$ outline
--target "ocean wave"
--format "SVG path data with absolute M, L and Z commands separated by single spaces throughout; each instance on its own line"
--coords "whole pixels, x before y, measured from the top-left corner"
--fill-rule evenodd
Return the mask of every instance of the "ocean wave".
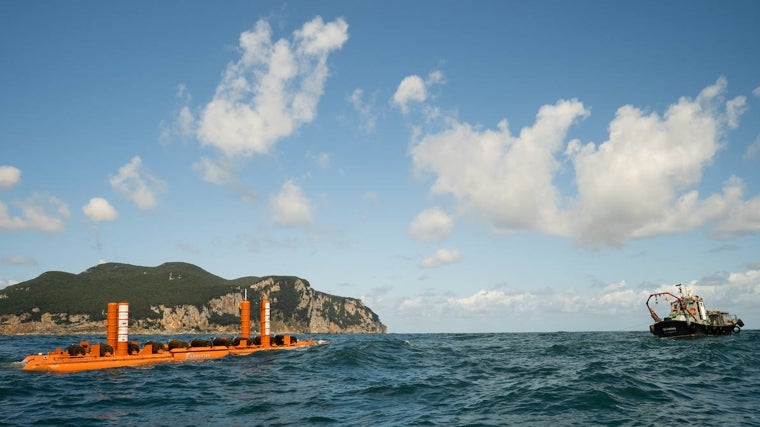
M 738 335 L 687 340 L 662 340 L 645 333 L 445 334 L 334 335 L 314 339 L 330 340 L 328 344 L 290 352 L 265 352 L 202 362 L 189 362 L 58 375 L 34 373 L 18 370 L 18 363 L 26 354 L 62 346 L 61 337 L 0 337 L 0 408 L 6 425 L 298 425 L 326 424 L 347 425 L 577 425 L 758 424 L 756 389 L 760 388 L 760 358 L 755 350 L 760 342 L 760 332 L 749 330 Z

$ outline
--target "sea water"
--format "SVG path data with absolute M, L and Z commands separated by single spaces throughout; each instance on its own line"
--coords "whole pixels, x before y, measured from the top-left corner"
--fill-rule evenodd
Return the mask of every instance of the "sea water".
M 531 333 L 509 334 L 408 334 L 311 336 L 331 341 L 327 345 L 284 351 L 263 352 L 200 362 L 168 363 L 138 368 L 123 368 L 67 374 L 56 374 L 21 371 L 19 361 L 28 354 L 65 347 L 84 338 L 99 343 L 105 337 L 33 336 L 0 336 L 0 425 L 109 426 L 225 426 L 328 425 L 351 426 L 441 425 L 670 425 L 760 425 L 760 331 L 746 330 L 737 335 L 679 340 L 658 339 L 647 332 Z M 161 337 L 131 337 L 145 341 Z

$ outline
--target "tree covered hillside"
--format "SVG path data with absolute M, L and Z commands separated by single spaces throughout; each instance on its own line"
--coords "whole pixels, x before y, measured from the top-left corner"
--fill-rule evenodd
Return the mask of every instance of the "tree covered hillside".
M 130 324 L 147 331 L 204 330 L 239 327 L 238 303 L 246 293 L 251 301 L 259 301 L 261 292 L 266 294 L 272 303 L 271 316 L 273 322 L 283 329 L 300 332 L 386 332 L 378 316 L 357 299 L 330 295 L 313 290 L 307 281 L 293 276 L 250 276 L 228 280 L 212 274 L 195 265 L 179 262 L 169 262 L 156 267 L 147 267 L 116 263 L 107 263 L 95 266 L 79 274 L 53 271 L 44 273 L 38 277 L 0 290 L 0 333 L 57 333 L 63 326 L 78 323 L 81 328 L 100 327 L 94 323 L 105 321 L 108 302 L 129 302 Z M 257 321 L 258 315 L 254 308 L 253 322 Z

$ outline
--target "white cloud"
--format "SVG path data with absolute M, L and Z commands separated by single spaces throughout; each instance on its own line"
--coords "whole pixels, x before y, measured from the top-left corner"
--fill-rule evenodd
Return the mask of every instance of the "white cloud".
M 449 298 L 446 305 L 451 309 L 458 312 L 465 311 L 484 315 L 488 315 L 488 311 L 502 311 L 507 309 L 522 312 L 533 310 L 537 304 L 537 297 L 529 293 L 507 293 L 497 290 L 480 290 L 474 294 L 467 297 L 457 298 Z
M 408 230 L 409 236 L 417 240 L 432 242 L 437 242 L 447 238 L 453 225 L 453 219 L 446 213 L 438 208 L 432 208 L 423 211 L 418 214 L 412 222 Z
M 738 127 L 738 121 L 742 114 L 746 112 L 748 109 L 746 102 L 746 97 L 740 96 L 726 102 L 726 113 L 727 123 L 729 128 L 734 129 Z
M 189 103 L 192 99 L 192 97 L 185 83 L 181 83 L 177 85 L 176 97 L 186 103 Z
M 445 79 L 443 73 L 439 71 L 431 72 L 425 82 L 419 75 L 411 75 L 404 78 L 400 83 L 391 100 L 392 104 L 398 106 L 404 115 L 409 112 L 409 104 L 413 102 L 418 103 L 424 103 L 429 97 L 429 89 L 432 85 L 445 83 Z
M 324 83 L 328 75 L 327 58 L 331 52 L 341 48 L 348 38 L 348 24 L 341 18 L 326 24 L 321 17 L 316 17 L 294 33 L 292 41 L 281 39 L 273 43 L 271 39 L 271 28 L 266 21 L 260 20 L 252 30 L 241 33 L 239 46 L 242 55 L 239 60 L 228 65 L 221 83 L 217 87 L 214 97 L 203 109 L 197 134 L 203 145 L 213 146 L 229 157 L 238 155 L 247 156 L 258 153 L 266 153 L 280 139 L 290 135 L 300 126 L 313 120 L 316 115 L 316 106 L 323 92 Z
M 227 185 L 239 193 L 241 200 L 251 202 L 256 200 L 256 194 L 254 190 L 237 179 L 236 172 L 244 166 L 243 161 L 239 158 L 221 157 L 214 159 L 203 157 L 192 166 L 193 168 L 200 173 L 203 180 L 218 185 Z
M 425 85 L 429 87 L 435 84 L 445 84 L 446 80 L 444 74 L 440 71 L 437 70 L 432 72 L 428 75 L 428 79 L 426 80 Z
M 736 235 L 760 231 L 756 206 L 760 205 L 760 198 L 743 201 L 743 184 L 739 178 L 730 178 L 722 193 L 702 198 L 694 189 L 702 178 L 702 169 L 711 162 L 723 144 L 725 130 L 738 126 L 738 119 L 746 109 L 746 100 L 743 96 L 724 101 L 727 82 L 723 77 L 707 87 L 694 99 L 683 97 L 666 109 L 663 116 L 628 105 L 619 108 L 609 127 L 609 139 L 598 145 L 573 140 L 565 145 L 565 138 L 571 124 L 590 113 L 580 101 L 564 100 L 541 107 L 533 125 L 521 129 L 519 136 L 511 135 L 505 120 L 495 130 L 483 129 L 449 118 L 443 131 L 415 134 L 411 150 L 413 166 L 419 176 L 429 172 L 434 178 L 431 194 L 454 197 L 460 212 L 485 220 L 497 231 L 534 231 L 570 237 L 588 246 L 623 245 L 628 239 L 692 230 L 711 224 L 715 224 L 714 235 Z M 554 185 L 562 164 L 568 159 L 575 175 L 575 191 L 562 192 Z
M 629 312 L 634 306 L 637 310 L 640 306 L 631 302 L 641 303 L 645 302 L 650 292 L 643 290 L 639 291 L 635 291 L 630 288 L 623 282 L 608 285 L 599 292 L 591 295 L 585 295 L 577 294 L 574 290 L 569 290 L 549 296 L 541 303 L 546 310 L 556 311 L 566 313 L 577 313 L 599 315 L 613 315 L 617 313 Z
M 330 164 L 330 156 L 328 153 L 322 152 L 311 156 L 312 160 L 322 169 L 326 169 L 329 168 Z
M 116 210 L 106 199 L 98 197 L 91 198 L 87 205 L 82 207 L 83 212 L 90 220 L 98 222 L 105 221 L 112 221 L 116 219 L 118 215 Z
M 683 232 L 696 229 L 710 222 L 714 227 L 709 231 L 715 238 L 729 238 L 760 231 L 760 197 L 744 201 L 745 183 L 737 177 L 732 176 L 724 184 L 722 194 L 714 194 L 704 199 L 699 199 L 698 191 L 691 191 L 683 195 L 671 206 L 665 207 L 658 221 L 653 221 L 635 231 L 632 237 L 643 237 L 666 233 Z
M 359 126 L 364 132 L 370 133 L 375 130 L 377 118 L 371 106 L 363 100 L 363 90 L 358 88 L 354 90 L 349 98 L 349 102 L 357 112 L 361 120 Z
M 21 170 L 13 166 L 6 165 L 2 165 L 0 168 L 0 190 L 3 190 L 11 188 L 20 182 L 21 178 Z
M 749 145 L 743 157 L 746 159 L 751 159 L 757 156 L 760 151 L 760 135 L 758 135 L 755 140 L 751 145 Z
M 458 202 L 463 211 L 483 217 L 496 228 L 507 231 L 524 229 L 557 232 L 559 219 L 557 209 L 560 195 L 552 182 L 553 176 L 560 166 L 553 155 L 562 148 L 562 143 L 568 128 L 575 120 L 588 114 L 582 103 L 575 100 L 561 100 L 554 105 L 542 106 L 532 127 L 523 128 L 517 138 L 511 135 L 506 121 L 501 121 L 497 130 L 481 130 L 466 123 L 451 121 L 447 129 L 440 133 L 425 135 L 410 149 L 416 173 L 431 172 L 436 177 L 430 192 L 437 195 L 452 195 Z
M 291 180 L 288 180 L 283 186 L 281 190 L 277 195 L 270 199 L 270 207 L 273 219 L 277 224 L 288 227 L 293 227 L 313 224 L 313 207 L 311 202 L 303 193 L 300 187 Z
M 454 249 L 447 249 L 444 248 L 437 250 L 435 254 L 422 260 L 419 267 L 426 268 L 433 268 L 442 266 L 454 263 L 460 261 L 462 257 L 458 250 Z
M 65 228 L 65 221 L 70 217 L 70 213 L 66 204 L 54 197 L 48 197 L 40 195 L 34 195 L 33 197 L 19 204 L 22 212 L 22 216 L 11 216 L 8 211 L 8 207 L 4 203 L 0 201 L 0 229 L 13 230 L 34 230 L 46 232 L 62 232 Z
M 159 141 L 163 144 L 167 144 L 174 138 L 179 137 L 183 139 L 187 139 L 193 136 L 197 133 L 197 127 L 196 118 L 188 105 L 192 98 L 185 84 L 179 84 L 177 87 L 176 98 L 178 98 L 183 105 L 177 110 L 172 113 L 173 117 L 171 122 L 162 121 L 159 125 L 160 132 Z
M 231 184 L 237 182 L 233 173 L 236 167 L 224 158 L 215 160 L 204 157 L 203 156 L 198 162 L 193 165 L 195 169 L 201 173 L 202 179 L 208 182 L 219 185 L 224 184 Z
M 705 201 L 705 206 L 701 211 L 718 213 L 714 215 L 718 219 L 712 232 L 718 238 L 728 238 L 756 232 L 760 232 L 760 196 L 747 200 L 743 200 L 744 186 L 743 180 L 733 177 L 724 184 L 724 191 L 722 196 L 712 196 Z
M 135 156 L 126 164 L 120 168 L 117 175 L 111 177 L 109 181 L 113 189 L 122 196 L 135 203 L 138 208 L 142 210 L 148 210 L 154 208 L 158 202 L 158 196 L 166 192 L 166 184 L 152 175 L 151 173 L 143 168 L 140 156 Z
M 180 109 L 177 117 L 178 133 L 184 137 L 192 136 L 195 132 L 195 119 L 193 114 L 190 110 L 189 107 L 185 106 Z
M 393 104 L 397 105 L 404 114 L 408 113 L 408 104 L 411 102 L 424 102 L 427 98 L 427 93 L 424 82 L 418 75 L 411 75 L 404 78 L 400 83 L 392 99 Z
M 712 160 L 719 148 L 724 125 L 737 119 L 738 110 L 734 110 L 728 117 L 719 110 L 719 101 L 726 88 L 726 81 L 722 77 L 714 85 L 706 87 L 695 100 L 684 97 L 667 109 L 662 118 L 655 113 L 646 114 L 631 106 L 622 106 L 609 126 L 609 139 L 598 147 L 589 144 L 571 154 L 576 176 L 578 194 L 574 208 L 574 236 L 585 243 L 621 245 L 629 238 L 686 230 L 679 218 L 668 218 L 668 213 L 679 212 L 693 220 L 700 217 L 706 219 L 713 216 L 705 212 L 686 211 L 683 206 L 697 206 L 697 194 L 688 190 L 701 180 L 702 168 Z M 704 220 L 691 222 L 689 229 L 703 226 Z
M 756 87 L 752 92 L 754 96 L 759 97 L 760 97 L 760 87 Z
M 65 222 L 70 216 L 67 205 L 57 198 L 36 194 L 24 202 L 15 203 L 22 211 L 22 216 L 12 216 L 6 204 L 0 200 L 0 229 L 11 230 L 34 230 L 46 232 L 59 232 L 65 230 Z M 0 190 L 10 189 L 21 181 L 21 170 L 13 166 L 4 165 L 0 167 Z

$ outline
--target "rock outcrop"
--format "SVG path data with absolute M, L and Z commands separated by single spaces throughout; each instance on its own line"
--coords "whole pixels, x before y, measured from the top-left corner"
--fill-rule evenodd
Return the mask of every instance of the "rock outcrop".
M 263 278 L 251 278 L 253 283 L 241 285 L 242 279 L 231 281 L 227 292 L 209 299 L 200 304 L 167 304 L 159 302 L 151 303 L 143 310 L 136 306 L 134 314 L 130 301 L 130 334 L 173 334 L 184 333 L 239 334 L 240 324 L 239 304 L 246 295 L 251 302 L 251 315 L 252 333 L 257 334 L 259 327 L 259 304 L 262 294 L 266 295 L 271 303 L 271 333 L 278 333 L 386 333 L 386 328 L 376 314 L 357 299 L 331 295 L 316 291 L 303 279 L 292 277 L 271 276 Z M 105 306 L 94 309 L 89 313 L 52 312 L 35 306 L 26 311 L 13 313 L 0 313 L 0 334 L 105 334 Z M 34 283 L 24 282 L 9 290 L 0 291 L 0 310 L 5 302 L 19 293 L 28 293 L 34 289 Z M 173 273 L 166 276 L 170 280 L 181 282 L 181 273 Z M 142 295 L 142 301 L 151 297 Z

